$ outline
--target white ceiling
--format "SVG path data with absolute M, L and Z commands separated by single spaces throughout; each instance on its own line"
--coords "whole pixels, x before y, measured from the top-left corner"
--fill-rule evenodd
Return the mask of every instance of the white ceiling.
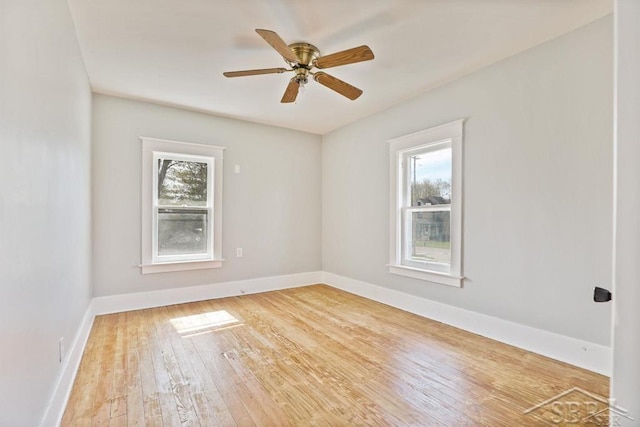
M 215 0 L 68 0 L 70 5 L 93 91 L 204 111 L 223 116 L 322 134 L 427 91 L 444 83 L 579 27 L 612 12 L 612 0 Z M 376 58 L 372 61 L 328 69 L 328 73 L 362 89 L 364 93 L 358 100 L 351 101 L 311 80 L 294 105 L 279 103 L 291 73 L 232 78 L 223 78 L 223 71 L 287 66 L 280 56 L 254 31 L 256 27 L 276 31 L 288 43 L 303 41 L 316 45 L 323 55 L 365 44 L 371 47 Z

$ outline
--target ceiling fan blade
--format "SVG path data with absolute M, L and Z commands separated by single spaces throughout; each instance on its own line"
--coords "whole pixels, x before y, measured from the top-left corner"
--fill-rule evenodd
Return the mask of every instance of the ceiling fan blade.
M 288 61 L 292 63 L 297 63 L 300 61 L 297 56 L 282 39 L 278 34 L 272 31 L 263 29 L 256 29 L 256 32 L 270 45 L 281 55 Z
M 319 83 L 327 87 L 352 100 L 357 99 L 363 92 L 363 91 L 343 81 L 323 72 L 318 72 L 314 74 L 314 79 Z
M 296 79 L 292 78 L 289 83 L 285 91 L 281 100 L 281 103 L 291 103 L 295 101 L 297 97 L 299 90 L 300 86 Z
M 322 69 L 360 62 L 374 59 L 374 55 L 369 46 L 363 45 L 358 47 L 338 52 L 317 58 L 314 62 L 314 65 L 318 68 Z
M 256 75 L 269 74 L 282 73 L 289 70 L 282 68 L 270 68 L 268 69 L 261 69 L 249 70 L 237 71 L 225 72 L 222 74 L 226 77 L 236 77 Z

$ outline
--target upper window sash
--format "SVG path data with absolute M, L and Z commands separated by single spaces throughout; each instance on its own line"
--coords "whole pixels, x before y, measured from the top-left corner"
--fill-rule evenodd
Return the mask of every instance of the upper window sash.
M 400 167 L 401 167 L 403 180 L 403 196 L 402 205 L 407 207 L 411 206 L 416 207 L 421 206 L 412 203 L 412 193 L 411 195 L 413 181 L 411 162 L 412 157 L 420 154 L 424 154 L 444 149 L 451 148 L 451 137 L 443 140 L 432 142 L 408 149 L 400 152 L 400 155 L 402 159 Z M 448 178 L 452 181 L 452 175 Z M 415 170 L 416 165 L 412 166 Z
M 180 209 L 181 208 L 209 208 L 213 207 L 214 195 L 215 158 L 211 156 L 206 156 L 186 155 L 177 153 L 161 152 L 153 151 L 153 201 L 154 207 L 163 207 Z M 182 205 L 161 205 L 158 199 L 159 191 L 158 187 L 159 165 L 159 160 L 172 160 L 190 162 L 205 163 L 207 166 L 207 187 L 206 191 L 207 199 L 205 205 L 200 205 L 190 204 L 188 200 Z

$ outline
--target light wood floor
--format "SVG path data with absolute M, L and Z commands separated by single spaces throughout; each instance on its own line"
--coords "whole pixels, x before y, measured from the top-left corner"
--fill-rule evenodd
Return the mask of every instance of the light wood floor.
M 96 318 L 62 422 L 62 426 L 236 426 L 334 426 L 357 425 L 431 426 L 514 426 L 541 425 L 539 420 L 522 412 L 573 386 L 608 397 L 607 378 L 322 285 L 308 287 L 101 316 Z

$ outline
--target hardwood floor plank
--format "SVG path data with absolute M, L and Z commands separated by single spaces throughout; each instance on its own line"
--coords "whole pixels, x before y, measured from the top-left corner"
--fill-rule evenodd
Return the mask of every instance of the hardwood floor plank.
M 126 414 L 122 414 L 122 415 L 110 418 L 108 426 L 111 427 L 127 427 L 128 423 Z
M 120 313 L 116 316 L 115 333 L 115 346 L 114 355 L 113 380 L 110 397 L 111 398 L 110 413 L 110 418 L 117 418 L 127 414 L 127 383 L 126 379 L 128 371 L 126 364 L 127 338 L 126 313 Z
M 126 338 L 125 356 L 126 360 L 125 373 L 126 374 L 125 381 L 126 386 L 125 397 L 127 404 L 127 426 L 144 426 L 144 401 L 142 391 L 142 382 L 141 378 L 138 345 L 138 329 L 134 313 L 126 313 L 126 320 L 125 324 Z
M 96 317 L 61 425 L 65 426 L 106 425 L 111 426 L 314 426 L 323 425 L 430 426 L 536 426 L 542 421 L 523 411 L 575 386 L 607 398 L 608 378 L 323 285 L 299 288 Z
M 152 350 L 149 341 L 152 335 L 151 331 L 153 327 L 150 310 L 141 310 L 143 311 L 131 312 L 131 322 L 137 319 L 138 366 L 140 371 L 141 388 L 142 392 L 144 419 L 144 426 L 163 426 L 163 419 L 159 396 L 158 386 L 156 381 L 153 363 Z
M 95 395 L 93 401 L 92 414 L 93 412 L 91 426 L 104 426 L 109 424 L 113 381 L 113 369 L 115 356 L 116 334 L 115 325 L 118 314 L 113 314 L 105 316 L 103 329 L 105 334 L 102 346 L 99 350 L 101 356 L 99 361 L 98 370 L 101 374 L 93 378 L 93 384 L 95 388 Z

